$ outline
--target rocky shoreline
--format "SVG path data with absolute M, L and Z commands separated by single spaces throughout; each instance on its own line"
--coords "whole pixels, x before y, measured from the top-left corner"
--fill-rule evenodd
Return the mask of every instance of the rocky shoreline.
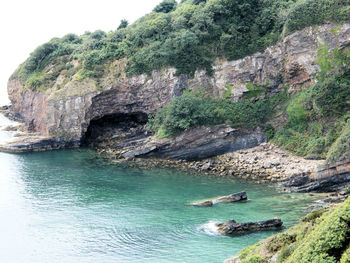
M 340 163 L 331 165 L 325 165 L 325 160 L 309 160 L 299 157 L 291 155 L 270 143 L 263 143 L 258 146 L 251 148 L 228 153 L 210 158 L 195 161 L 183 160 L 173 160 L 154 158 L 135 158 L 126 160 L 116 158 L 112 150 L 104 149 L 99 149 L 98 152 L 116 163 L 126 163 L 131 166 L 138 167 L 146 169 L 155 167 L 172 168 L 200 175 L 208 175 L 218 177 L 229 177 L 240 178 L 250 180 L 260 184 L 265 183 L 275 183 L 279 190 L 285 192 L 340 192 L 350 187 L 350 169 L 349 161 L 345 160 Z
M 110 128 L 111 137 L 107 132 L 96 138 L 92 146 L 99 153 L 108 158 L 113 162 L 124 163 L 128 165 L 143 168 L 161 167 L 168 168 L 173 168 L 201 175 L 226 176 L 251 180 L 257 183 L 277 183 L 281 191 L 308 192 L 338 192 L 350 187 L 350 158 L 333 164 L 325 164 L 325 160 L 308 160 L 301 157 L 293 156 L 274 145 L 266 142 L 266 138 L 263 132 L 259 128 L 250 131 L 233 129 L 226 125 L 219 125 L 210 127 L 202 127 L 191 129 L 173 139 L 159 139 L 144 132 L 142 128 L 138 127 L 136 132 L 132 133 L 132 128 L 126 127 L 129 133 L 117 127 L 120 134 L 125 135 L 121 138 L 112 136 L 116 131 L 115 127 Z M 58 137 L 43 136 L 20 125 L 16 127 L 5 127 L 19 129 L 19 132 L 13 140 L 0 146 L 0 151 L 17 153 L 32 151 L 41 151 L 68 148 L 76 148 L 81 146 L 82 142 L 66 140 L 64 136 Z M 7 106 L 0 109 L 3 114 L 18 122 L 19 117 L 13 118 L 11 107 Z
M 282 191 L 289 192 L 339 192 L 349 185 L 350 181 L 347 170 L 343 170 L 343 173 L 335 176 L 326 176 L 320 177 L 319 171 L 323 170 L 324 160 L 308 160 L 301 157 L 292 156 L 270 143 L 263 143 L 258 146 L 224 154 L 201 160 L 192 161 L 186 160 L 173 160 L 154 158 L 143 158 L 121 159 L 114 154 L 113 150 L 104 148 L 96 150 L 102 155 L 105 156 L 115 163 L 125 163 L 130 166 L 146 169 L 155 167 L 172 168 L 200 175 L 208 175 L 218 177 L 229 177 L 240 178 L 250 180 L 260 184 L 265 183 L 275 183 L 278 188 Z M 334 178 L 336 178 L 343 183 L 334 182 Z

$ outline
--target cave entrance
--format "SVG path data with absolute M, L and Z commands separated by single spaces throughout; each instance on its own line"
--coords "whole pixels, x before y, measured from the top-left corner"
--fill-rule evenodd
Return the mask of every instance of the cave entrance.
M 106 115 L 102 117 L 97 119 L 91 120 L 86 132 L 82 140 L 82 144 L 88 146 L 95 148 L 113 148 L 120 149 L 129 146 L 137 144 L 137 142 L 141 141 L 147 137 L 147 133 L 145 127 L 148 120 L 147 114 L 140 112 L 136 112 L 134 113 L 118 113 Z

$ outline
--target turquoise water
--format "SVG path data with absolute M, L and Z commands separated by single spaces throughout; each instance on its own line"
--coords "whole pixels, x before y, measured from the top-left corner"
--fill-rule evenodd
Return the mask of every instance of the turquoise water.
M 172 262 L 209 263 L 222 262 L 225 258 L 235 255 L 243 248 L 271 235 L 276 232 L 264 232 L 232 237 L 219 236 L 213 231 L 210 222 L 234 219 L 239 222 L 261 220 L 280 216 L 288 227 L 294 224 L 297 218 L 306 213 L 304 209 L 312 200 L 309 195 L 278 194 L 273 188 L 232 179 L 194 176 L 173 170 L 159 169 L 146 170 L 126 168 L 103 160 L 90 150 L 65 150 L 49 152 L 15 155 L 0 153 L 0 262 Z M 184 205 L 188 202 L 237 192 L 245 189 L 251 201 L 243 203 L 221 204 L 207 208 L 198 208 Z

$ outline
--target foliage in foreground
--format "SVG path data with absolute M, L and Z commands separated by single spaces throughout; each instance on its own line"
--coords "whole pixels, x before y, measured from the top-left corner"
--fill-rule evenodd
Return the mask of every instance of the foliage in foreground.
M 286 232 L 275 235 L 250 247 L 243 249 L 239 255 L 242 263 L 255 262 L 267 262 L 274 254 L 279 253 L 277 259 L 277 263 L 290 263 L 294 262 L 303 263 L 338 263 L 336 262 L 346 263 L 350 262 L 349 252 L 350 232 L 350 199 L 347 199 L 344 203 L 330 211 L 314 211 L 301 220 L 299 224 L 287 230 Z
M 69 34 L 61 38 L 55 38 L 35 49 L 28 59 L 19 67 L 12 77 L 18 77 L 27 88 L 41 90 L 51 88 L 56 78 L 60 75 L 71 77 L 78 73 L 77 79 L 92 78 L 97 79 L 101 78 L 111 62 L 126 57 L 127 63 L 126 71 L 129 75 L 145 73 L 149 74 L 154 70 L 171 66 L 177 68 L 177 74 L 185 73 L 191 75 L 198 69 L 205 69 L 210 75 L 213 61 L 218 57 L 224 57 L 230 60 L 240 58 L 257 51 L 261 51 L 267 46 L 272 44 L 285 35 L 308 26 L 332 21 L 338 23 L 346 21 L 350 18 L 350 0 L 190 0 L 184 0 L 178 5 L 175 0 L 164 0 L 150 13 L 130 25 L 123 19 L 117 30 L 106 33 L 102 31 L 88 32 L 81 36 Z

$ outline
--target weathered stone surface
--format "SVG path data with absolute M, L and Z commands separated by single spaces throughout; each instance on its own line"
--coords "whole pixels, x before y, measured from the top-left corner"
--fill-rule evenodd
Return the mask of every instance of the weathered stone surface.
M 238 150 L 256 146 L 267 140 L 265 135 L 262 130 L 258 128 L 254 131 L 233 129 L 226 125 L 216 125 L 218 126 L 204 127 L 199 127 L 187 130 L 179 136 L 174 139 L 158 139 L 156 138 L 130 153 L 129 156 L 136 157 L 143 157 L 162 158 L 178 160 L 178 159 L 193 160 L 199 160 Z M 151 150 L 148 152 L 141 151 L 140 155 L 140 148 L 143 149 L 147 148 Z
M 247 193 L 245 192 L 240 192 L 238 193 L 230 194 L 230 195 L 213 198 L 206 200 L 190 203 L 190 205 L 195 206 L 211 206 L 217 203 L 228 203 L 241 201 L 245 201 L 249 198 L 247 198 Z
M 340 203 L 345 201 L 348 197 L 347 195 L 341 195 L 339 196 L 326 198 L 321 200 L 316 201 L 316 203 L 324 204 L 325 203 Z
M 278 218 L 268 220 L 256 222 L 240 223 L 238 223 L 233 220 L 228 221 L 224 223 L 220 223 L 216 224 L 218 228 L 219 233 L 226 235 L 239 234 L 243 233 L 256 231 L 273 230 L 279 229 L 283 228 L 283 222 Z
M 223 202 L 228 203 L 232 202 L 243 201 L 248 199 L 247 197 L 247 193 L 245 192 L 240 192 L 238 193 L 232 194 L 225 196 L 220 197 L 215 199 L 214 202 L 220 203 Z
M 350 187 L 350 158 L 345 156 L 341 161 L 328 163 L 319 167 L 316 171 L 314 178 L 300 176 L 293 179 L 285 183 L 284 182 L 284 186 L 291 187 L 293 191 L 300 192 L 328 192 L 339 191 L 345 188 Z
M 0 145 L 0 151 L 4 152 L 17 153 L 39 151 L 53 150 L 65 148 L 72 148 L 79 147 L 80 143 L 79 141 L 74 142 L 72 141 L 68 141 L 55 139 L 51 137 L 47 137 L 38 135 L 27 135 L 29 136 L 24 136 L 13 141 Z
M 190 203 L 191 206 L 205 207 L 209 207 L 213 206 L 213 201 L 211 200 L 204 200 L 206 201 L 202 201 Z
M 116 158 L 159 158 L 177 160 L 199 160 L 225 153 L 256 146 L 265 141 L 266 137 L 262 130 L 258 128 L 255 130 L 241 130 L 233 129 L 226 125 L 220 125 L 208 127 L 197 127 L 186 131 L 174 139 L 160 139 L 150 136 L 146 131 L 144 126 L 145 122 L 139 121 L 124 116 L 124 122 L 120 121 L 115 121 L 90 127 L 87 134 L 92 137 L 90 145 L 101 150 L 107 148 L 114 152 Z M 211 163 L 204 164 L 202 169 L 210 169 Z
M 175 76 L 175 69 L 171 68 L 161 71 L 154 71 L 151 76 L 144 75 L 116 78 L 107 72 L 101 81 L 103 88 L 100 88 L 96 81 L 88 79 L 82 82 L 76 81 L 69 82 L 58 91 L 56 85 L 43 92 L 25 89 L 18 79 L 11 79 L 8 84 L 9 97 L 12 103 L 14 112 L 22 116 L 28 129 L 42 134 L 42 135 L 74 141 L 81 140 L 88 129 L 90 122 L 111 114 L 153 113 L 159 108 L 165 105 L 175 96 L 181 95 L 184 88 L 196 90 L 198 86 L 204 87 L 204 91 L 212 97 L 220 97 L 227 91 L 226 84 L 232 85 L 232 100 L 238 100 L 247 90 L 246 83 L 270 84 L 269 89 L 276 90 L 283 85 L 289 85 L 293 91 L 315 82 L 314 75 L 319 69 L 316 62 L 317 48 L 325 43 L 331 50 L 337 47 L 342 48 L 350 43 L 350 24 L 345 24 L 338 29 L 336 34 L 331 32 L 335 25 L 325 25 L 317 27 L 310 27 L 290 35 L 280 42 L 261 53 L 257 53 L 236 61 L 217 61 L 214 66 L 214 73 L 211 77 L 201 71 L 197 71 L 193 79 L 189 79 L 187 75 Z
M 18 122 L 23 122 L 23 120 L 22 116 L 18 113 L 16 113 L 11 105 L 0 106 L 0 113 L 11 120 Z

